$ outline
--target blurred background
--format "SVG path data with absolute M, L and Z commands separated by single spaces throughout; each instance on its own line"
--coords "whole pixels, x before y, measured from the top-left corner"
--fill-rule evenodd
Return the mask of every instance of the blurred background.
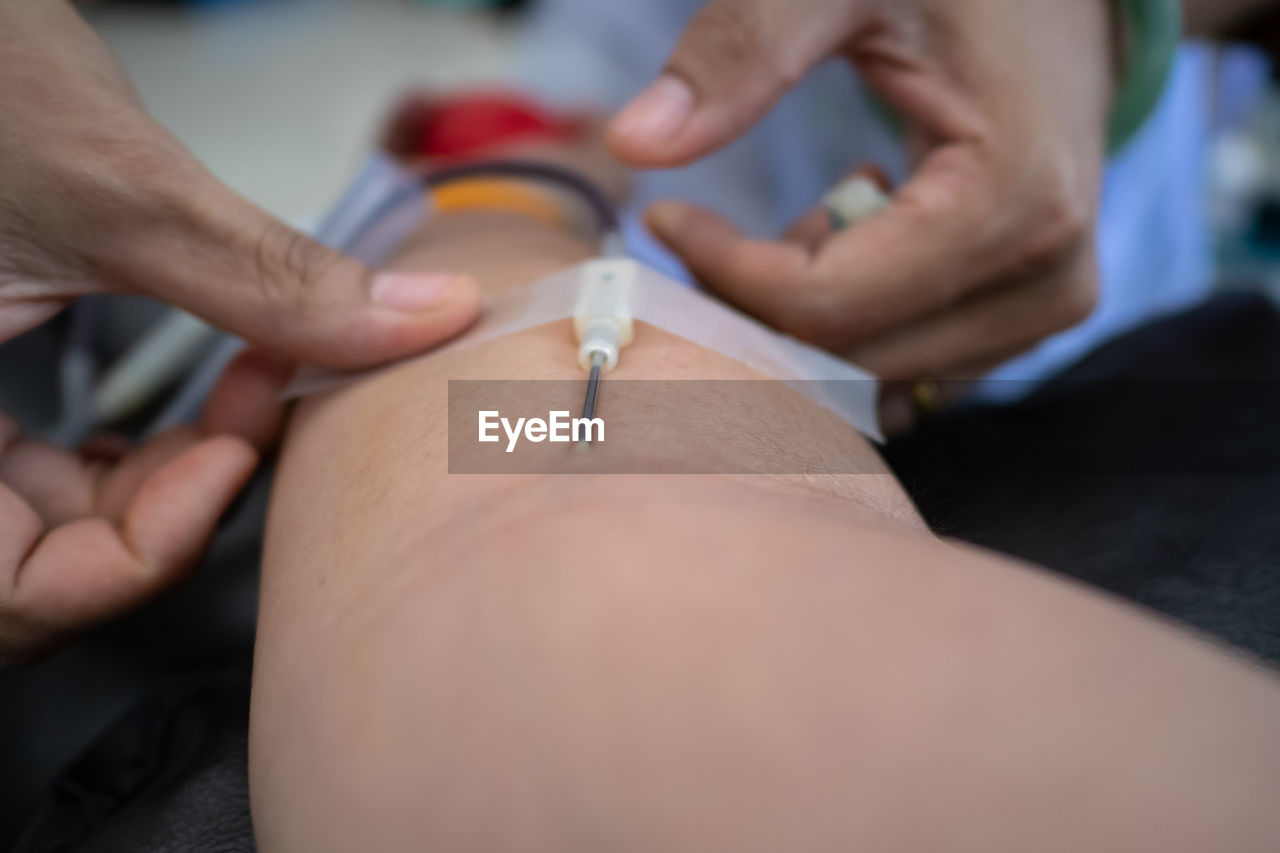
M 520 21 L 518 0 L 131 0 L 105 1 L 88 6 L 86 16 L 129 71 L 151 113 L 174 133 L 223 181 L 271 212 L 295 224 L 308 225 L 330 205 L 354 172 L 397 93 L 418 85 L 453 88 L 501 81 L 509 75 L 514 37 Z

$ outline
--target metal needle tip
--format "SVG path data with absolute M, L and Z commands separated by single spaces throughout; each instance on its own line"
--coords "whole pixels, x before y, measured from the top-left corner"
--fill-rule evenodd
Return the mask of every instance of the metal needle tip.
M 600 379 L 605 360 L 604 353 L 596 353 L 592 356 L 591 367 L 586 398 L 584 405 L 582 419 L 588 421 L 594 418 L 597 404 Z

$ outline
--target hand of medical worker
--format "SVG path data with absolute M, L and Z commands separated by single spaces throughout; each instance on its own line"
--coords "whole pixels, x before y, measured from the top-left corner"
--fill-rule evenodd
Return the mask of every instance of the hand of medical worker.
M 371 365 L 423 350 L 462 331 L 479 313 L 479 291 L 470 279 L 449 275 L 375 276 L 361 265 L 308 239 L 228 190 L 147 114 L 114 58 L 66 0 L 6 0 L 0 4 L 0 342 L 38 325 L 83 294 L 110 292 L 147 295 L 182 308 L 288 358 L 341 367 Z M 21 438 L 14 422 L 0 413 L 0 662 L 30 659 L 77 631 L 132 608 L 174 583 L 191 566 L 281 424 L 278 394 L 290 368 L 286 359 L 251 352 L 230 368 L 199 425 L 166 433 L 138 450 L 111 440 L 74 455 Z
M 206 171 L 186 149 L 146 114 L 129 81 L 103 44 L 67 0 L 8 0 L 0 4 L 0 341 L 37 326 L 82 294 L 110 292 L 146 295 L 175 305 L 254 343 L 299 360 L 335 367 L 366 367 L 423 350 L 462 331 L 479 314 L 480 298 L 472 280 L 448 274 L 377 277 L 362 265 L 309 239 L 232 192 Z
M 218 522 L 256 468 L 260 454 L 274 442 L 285 414 L 280 395 L 293 370 L 291 362 L 259 351 L 248 351 L 233 362 L 212 394 L 199 423 L 165 432 L 143 447 L 133 448 L 124 440 L 101 438 L 75 454 L 23 438 L 14 422 L 0 412 L 0 665 L 27 662 L 48 652 L 77 633 L 141 605 L 180 581 L 197 561 Z
M 835 232 L 819 207 L 776 242 L 747 239 L 722 216 L 680 203 L 659 203 L 649 213 L 650 226 L 712 291 L 782 330 L 823 345 L 892 380 L 973 376 L 1086 319 L 1096 303 L 1098 284 L 1093 233 L 1117 66 L 1110 0 L 714 0 L 695 17 L 660 78 L 613 121 L 611 146 L 628 164 L 656 168 L 686 164 L 718 150 L 745 132 L 816 64 L 835 55 L 851 61 L 871 91 L 903 118 L 916 169 L 887 211 L 854 228 Z

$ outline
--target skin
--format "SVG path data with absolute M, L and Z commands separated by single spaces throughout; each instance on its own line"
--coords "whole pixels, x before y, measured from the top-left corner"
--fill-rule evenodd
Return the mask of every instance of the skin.
M 749 239 L 717 213 L 681 203 L 662 203 L 649 210 L 649 225 L 714 293 L 780 329 L 830 349 L 891 380 L 974 377 L 1089 317 L 1097 301 L 1098 279 L 1093 234 L 1101 183 L 1105 129 L 1115 83 L 1116 59 L 1110 1 L 1012 0 L 712 0 L 694 17 L 659 80 L 616 118 L 610 128 L 611 148 L 627 164 L 656 169 L 687 163 L 727 145 L 760 119 L 811 68 L 834 55 L 850 61 L 869 88 L 903 117 L 916 168 L 885 213 L 853 229 L 832 234 L 825 212 L 818 207 L 777 240 Z
M 372 366 L 435 345 L 465 329 L 479 314 L 479 293 L 467 277 L 428 271 L 388 279 L 313 241 L 224 188 L 179 142 L 146 114 L 127 77 L 99 39 L 66 0 L 8 0 L 0 5 L 0 255 L 0 342 L 44 323 L 80 295 L 105 292 L 144 295 L 175 305 L 280 356 L 337 366 Z M 257 461 L 264 423 L 279 422 L 274 397 L 253 391 L 280 374 L 279 359 L 259 359 L 236 372 L 203 424 L 128 453 L 114 441 L 110 452 L 62 453 L 21 438 L 13 421 L 0 412 L 0 662 L 31 659 L 92 624 L 139 605 L 181 576 Z
M 842 477 L 448 475 L 447 381 L 462 378 L 581 378 L 569 329 L 556 324 L 403 366 L 302 405 L 285 443 L 269 520 L 251 722 L 251 791 L 261 850 L 659 850 L 1130 851 L 1269 850 L 1280 831 L 1273 804 L 1280 782 L 1280 683 L 1270 674 L 1156 619 L 1036 570 L 933 538 L 866 443 L 851 432 L 818 445 L 862 475 Z M 585 246 L 541 224 L 477 212 L 433 223 L 398 266 L 459 265 L 496 294 L 586 258 Z M 743 366 L 644 326 L 615 378 L 751 378 Z M 740 423 L 732 412 L 706 412 L 687 425 L 711 444 L 735 441 Z M 822 416 L 800 397 L 784 397 L 773 415 L 793 419 L 796 444 L 818 446 L 808 428 Z M 686 441 L 662 441 L 668 471 L 699 462 L 700 448 Z M 590 470 L 593 452 L 564 455 L 572 471 Z M 641 428 L 646 412 L 611 412 Z
M 40 324 L 80 294 L 106 292 L 142 294 L 170 303 L 268 349 L 310 362 L 343 366 L 376 365 L 440 342 L 476 317 L 476 293 L 466 280 L 419 278 L 416 294 L 405 283 L 394 294 L 360 264 L 318 244 L 235 195 L 208 173 L 182 145 L 145 113 L 133 87 L 103 43 L 66 0 L 13 0 L 0 7 L 0 111 L 6 116 L 0 142 L 0 341 Z
M 22 438 L 14 421 L 0 413 L 0 664 L 30 663 L 72 638 L 77 632 L 123 613 L 178 583 L 200 556 L 220 517 L 258 465 L 259 455 L 276 441 L 283 414 L 277 401 L 280 385 L 293 372 L 290 365 L 260 352 L 246 354 L 231 365 L 213 393 L 198 424 L 171 430 L 138 449 L 119 439 L 101 439 L 77 454 Z

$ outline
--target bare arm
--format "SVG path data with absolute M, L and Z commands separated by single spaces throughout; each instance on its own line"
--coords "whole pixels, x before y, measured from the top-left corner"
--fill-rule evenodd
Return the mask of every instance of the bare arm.
M 580 378 L 568 328 L 551 326 L 405 367 L 303 406 L 285 447 L 271 513 L 253 702 L 251 757 L 255 824 L 262 850 L 776 851 L 781 850 L 1265 850 L 1280 833 L 1273 805 L 1280 782 L 1280 691 L 1272 677 L 1152 618 L 1024 566 L 939 541 L 923 529 L 900 489 L 860 437 L 822 435 L 823 453 L 868 474 L 843 478 L 449 476 L 446 446 L 446 380 L 471 377 Z M 475 214 L 434 224 L 401 264 L 471 271 L 496 291 L 584 258 L 585 247 L 537 224 Z M 749 379 L 751 371 L 686 342 L 646 328 L 619 375 Z M 710 412 L 689 415 L 703 435 L 733 440 L 734 421 Z M 778 407 L 797 406 L 795 443 L 815 444 L 805 425 L 822 417 L 789 397 Z M 667 463 L 676 468 L 701 449 L 671 441 Z

